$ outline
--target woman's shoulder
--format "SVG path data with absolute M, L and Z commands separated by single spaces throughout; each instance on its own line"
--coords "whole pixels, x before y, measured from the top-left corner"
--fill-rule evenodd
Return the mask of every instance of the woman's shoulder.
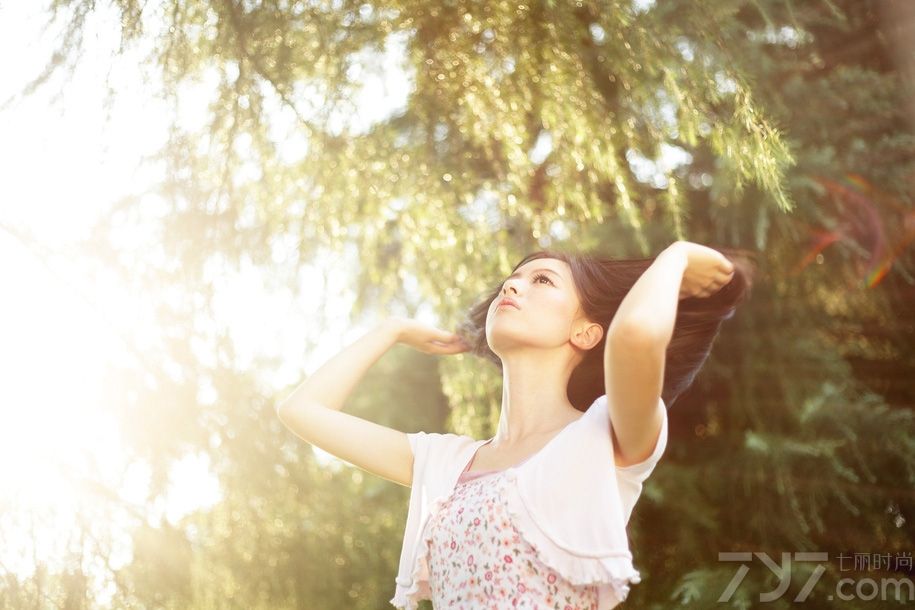
M 436 459 L 441 460 L 456 459 L 479 443 L 486 442 L 467 435 L 450 432 L 434 432 L 418 431 L 411 433 L 406 433 L 415 457 L 421 456 L 427 459 Z
M 467 435 L 450 432 L 437 432 L 417 431 L 415 432 L 407 433 L 408 438 L 416 440 L 421 440 L 430 443 L 450 444 L 472 442 L 477 442 L 477 439 Z

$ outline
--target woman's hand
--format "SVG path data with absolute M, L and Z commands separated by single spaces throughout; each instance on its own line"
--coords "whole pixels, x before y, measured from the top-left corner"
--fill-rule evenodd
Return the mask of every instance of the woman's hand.
M 406 344 L 422 352 L 430 354 L 455 354 L 469 351 L 470 347 L 458 334 L 442 330 L 406 317 L 393 316 L 386 321 L 391 326 L 396 334 L 397 342 Z
M 687 262 L 681 283 L 679 299 L 695 297 L 700 298 L 706 298 L 716 293 L 734 278 L 734 264 L 720 252 L 714 249 L 697 243 L 686 241 L 677 241 L 669 247 L 679 249 Z

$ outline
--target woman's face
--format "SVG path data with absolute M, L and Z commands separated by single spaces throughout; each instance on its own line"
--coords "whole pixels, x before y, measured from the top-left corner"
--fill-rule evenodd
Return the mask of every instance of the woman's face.
M 522 265 L 504 282 L 498 295 L 490 304 L 486 322 L 486 335 L 488 343 L 493 352 L 502 358 L 509 350 L 527 347 L 549 348 L 562 346 L 569 341 L 573 323 L 580 314 L 580 303 L 574 284 L 570 266 L 565 261 L 551 258 L 537 258 L 529 261 Z M 499 304 L 505 297 L 517 303 L 517 307 Z

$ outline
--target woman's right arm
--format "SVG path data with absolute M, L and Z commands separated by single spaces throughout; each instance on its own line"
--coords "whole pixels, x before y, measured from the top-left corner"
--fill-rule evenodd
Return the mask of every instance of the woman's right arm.
M 373 474 L 408 487 L 412 484 L 413 454 L 406 433 L 399 431 L 341 411 L 345 401 L 369 368 L 392 346 L 400 341 L 427 353 L 440 354 L 458 353 L 469 348 L 454 335 L 407 319 L 393 317 L 386 320 L 326 362 L 275 408 L 280 420 L 300 438 L 339 458 Z

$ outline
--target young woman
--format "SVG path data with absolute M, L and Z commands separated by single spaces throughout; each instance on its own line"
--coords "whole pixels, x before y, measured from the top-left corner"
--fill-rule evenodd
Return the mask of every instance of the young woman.
M 750 287 L 751 269 L 740 259 L 692 242 L 678 241 L 650 259 L 604 260 L 585 254 L 538 252 L 526 257 L 501 284 L 474 306 L 456 332 L 443 331 L 405 318 L 390 318 L 328 361 L 276 408 L 282 421 L 301 438 L 356 466 L 412 489 L 393 605 L 411 610 L 422 599 L 432 599 L 435 608 L 613 608 L 626 598 L 630 584 L 641 581 L 631 559 L 625 528 L 643 484 L 659 460 L 667 443 L 667 409 L 690 384 L 707 356 L 722 321 L 729 318 Z M 425 352 L 444 355 L 470 351 L 500 366 L 503 380 L 500 419 L 494 437 L 482 440 L 451 433 L 401 432 L 340 412 L 346 398 L 369 367 L 397 341 Z

